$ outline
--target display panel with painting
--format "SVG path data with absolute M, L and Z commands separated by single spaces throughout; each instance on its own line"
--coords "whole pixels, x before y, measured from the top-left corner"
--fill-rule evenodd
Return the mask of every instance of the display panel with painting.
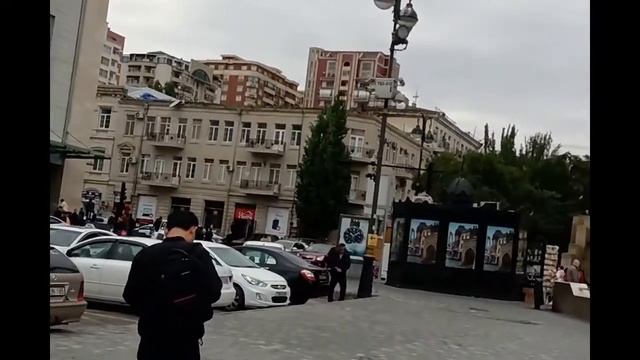
M 340 223 L 340 230 L 339 234 L 340 238 L 339 243 L 344 243 L 348 252 L 350 253 L 352 259 L 357 259 L 361 260 L 366 251 L 367 241 L 367 236 L 369 229 L 369 219 L 360 217 L 342 216 Z
M 434 220 L 412 219 L 411 223 L 407 253 L 407 262 L 426 264 L 435 264 L 436 260 L 439 222 Z
M 488 226 L 486 234 L 484 264 L 483 269 L 486 271 L 491 271 L 510 272 L 513 264 L 513 249 L 515 232 L 514 228 L 493 226 Z
M 404 237 L 405 222 L 405 218 L 396 218 L 394 223 L 391 246 L 390 245 L 389 260 L 392 261 L 399 261 L 400 247 Z
M 527 245 L 527 234 L 526 230 L 520 229 L 519 236 L 517 252 L 516 274 L 525 274 L 525 267 L 524 265 L 525 261 L 525 257 Z
M 457 223 L 453 222 L 448 226 L 447 249 L 445 266 L 451 268 L 474 269 L 477 248 L 476 248 L 479 232 L 479 228 L 478 224 Z

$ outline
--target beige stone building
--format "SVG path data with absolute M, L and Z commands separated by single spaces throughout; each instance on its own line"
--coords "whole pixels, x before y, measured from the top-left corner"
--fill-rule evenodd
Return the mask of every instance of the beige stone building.
M 195 212 L 204 224 L 212 226 L 225 234 L 235 218 L 254 218 L 256 232 L 269 232 L 286 236 L 296 226 L 293 212 L 298 166 L 307 137 L 320 109 L 294 109 L 254 108 L 234 109 L 212 104 L 190 103 L 171 107 L 168 102 L 145 102 L 125 97 L 125 89 L 111 86 L 99 86 L 95 116 L 88 124 L 92 150 L 106 154 L 106 159 L 86 163 L 82 186 L 75 188 L 78 197 L 83 190 L 99 195 L 99 201 L 104 201 L 103 215 L 108 216 L 117 198 L 121 183 L 125 182 L 129 199 L 133 195 L 134 208 L 138 209 L 139 201 L 145 202 L 153 214 L 147 218 L 167 215 L 172 209 L 185 208 Z M 371 164 L 375 159 L 380 120 L 371 114 L 351 112 L 348 119 L 349 132 L 345 139 L 352 156 L 352 188 L 349 195 L 350 213 L 363 214 L 372 201 L 373 183 L 366 175 L 375 171 Z M 388 145 L 383 156 L 384 164 L 412 167 L 418 166 L 419 141 L 392 125 L 387 132 Z M 381 212 L 390 215 L 391 202 L 409 195 L 414 172 L 406 169 L 384 167 L 380 198 Z M 270 228 L 278 217 L 279 230 Z M 146 120 L 142 115 L 148 105 Z

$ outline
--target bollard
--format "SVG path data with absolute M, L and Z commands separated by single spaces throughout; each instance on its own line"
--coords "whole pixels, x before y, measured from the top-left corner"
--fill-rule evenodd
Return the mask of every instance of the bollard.
M 372 296 L 373 274 L 373 270 L 374 256 L 366 255 L 363 257 L 362 270 L 357 294 L 357 298 L 364 298 Z

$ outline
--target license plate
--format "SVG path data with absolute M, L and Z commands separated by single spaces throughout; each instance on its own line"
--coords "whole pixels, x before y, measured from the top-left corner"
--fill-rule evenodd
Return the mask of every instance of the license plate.
M 50 287 L 50 296 L 65 296 L 66 294 L 66 289 L 63 287 Z
M 327 280 L 327 275 L 325 274 L 320 274 L 319 277 L 320 280 Z
M 275 293 L 277 294 L 275 295 L 280 296 L 287 296 L 287 292 L 285 291 L 279 291 Z

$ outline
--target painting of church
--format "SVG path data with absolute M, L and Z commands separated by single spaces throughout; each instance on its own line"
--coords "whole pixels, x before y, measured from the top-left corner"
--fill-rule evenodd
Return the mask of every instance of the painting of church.
M 445 266 L 454 268 L 473 269 L 475 268 L 476 248 L 479 232 L 479 228 L 477 224 L 454 223 L 449 223 L 447 242 L 446 261 Z
M 491 226 L 487 226 L 487 235 L 485 243 L 485 250 L 484 265 L 483 269 L 486 271 L 493 271 L 508 272 L 511 270 L 513 261 L 513 249 L 515 230 L 512 228 Z
M 434 220 L 412 219 L 410 226 L 410 233 L 407 251 L 407 262 L 426 264 L 435 264 L 436 259 L 439 222 Z

